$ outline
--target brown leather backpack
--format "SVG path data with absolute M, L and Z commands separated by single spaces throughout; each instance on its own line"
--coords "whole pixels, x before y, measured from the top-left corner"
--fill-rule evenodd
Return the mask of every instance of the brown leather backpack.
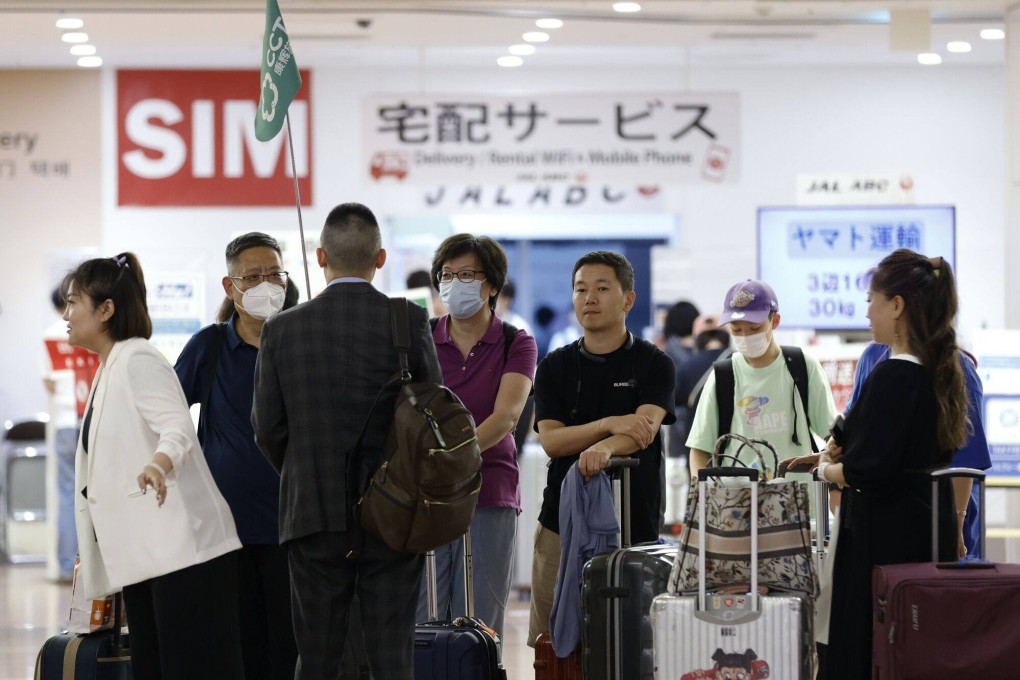
M 396 383 L 401 385 L 394 404 L 394 413 L 383 451 L 383 462 L 372 476 L 355 509 L 361 526 L 394 550 L 419 554 L 449 543 L 467 531 L 475 509 L 481 484 L 481 456 L 472 415 L 453 392 L 438 383 L 412 381 L 407 355 L 410 348 L 409 318 L 406 298 L 390 299 L 394 346 L 399 354 L 400 371 L 387 382 L 373 406 L 372 411 L 387 388 Z M 364 427 L 354 451 L 359 451 Z

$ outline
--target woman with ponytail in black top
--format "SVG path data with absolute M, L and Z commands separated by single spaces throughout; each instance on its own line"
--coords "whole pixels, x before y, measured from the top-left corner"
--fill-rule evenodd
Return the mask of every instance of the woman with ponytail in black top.
M 957 296 L 952 269 L 942 258 L 928 258 L 903 248 L 885 257 L 873 272 L 868 294 L 868 316 L 876 342 L 891 345 L 892 356 L 873 370 L 846 419 L 840 443 L 831 443 L 819 466 L 820 476 L 843 487 L 838 541 L 835 555 L 828 653 L 824 672 L 827 680 L 871 678 L 872 608 L 871 578 L 872 566 L 927 561 L 931 556 L 931 482 L 927 471 L 947 466 L 954 452 L 964 444 L 968 427 L 966 386 L 957 355 L 954 319 L 957 312 Z M 940 559 L 955 560 L 957 534 L 950 484 L 946 483 L 939 502 Z

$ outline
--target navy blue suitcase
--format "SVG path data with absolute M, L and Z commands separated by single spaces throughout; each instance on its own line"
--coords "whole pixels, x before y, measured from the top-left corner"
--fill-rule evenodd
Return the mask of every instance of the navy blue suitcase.
M 426 557 L 426 579 L 430 622 L 416 624 L 414 652 L 414 680 L 506 680 L 506 673 L 501 660 L 501 643 L 497 635 L 474 618 L 470 530 L 464 536 L 466 605 L 468 616 L 451 621 L 435 621 L 438 616 L 435 589 L 435 553 L 430 551 Z
M 113 617 L 117 624 L 114 630 L 105 630 L 83 635 L 68 633 L 53 636 L 46 641 L 38 654 L 34 676 L 35 680 L 132 680 L 128 635 L 122 635 L 120 628 L 122 599 L 119 594 L 114 598 Z
M 506 674 L 500 662 L 500 650 L 497 642 L 486 630 L 469 625 L 460 626 L 453 622 L 439 621 L 417 624 L 415 634 L 414 661 L 414 680 L 505 680 Z
M 111 631 L 103 631 L 86 635 L 62 634 L 49 638 L 44 644 L 37 659 L 35 680 L 128 680 L 132 678 L 129 653 L 116 649 Z

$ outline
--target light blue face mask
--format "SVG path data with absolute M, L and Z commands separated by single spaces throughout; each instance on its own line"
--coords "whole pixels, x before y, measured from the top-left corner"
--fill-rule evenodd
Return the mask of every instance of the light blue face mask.
M 477 280 L 465 283 L 456 278 L 449 282 L 441 282 L 439 287 L 440 297 L 443 304 L 453 317 L 459 319 L 469 318 L 478 312 L 486 302 L 481 296 L 481 288 L 482 280 Z

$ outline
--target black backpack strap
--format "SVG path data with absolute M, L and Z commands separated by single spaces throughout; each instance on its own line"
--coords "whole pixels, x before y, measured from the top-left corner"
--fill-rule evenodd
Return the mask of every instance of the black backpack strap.
M 214 336 L 207 357 L 203 395 L 202 394 L 200 413 L 197 432 L 200 444 L 204 445 L 205 435 L 210 407 L 210 399 L 214 380 L 224 337 L 224 323 L 212 324 L 210 333 Z
M 393 346 L 397 350 L 400 368 L 403 382 L 410 382 L 408 356 L 411 346 L 408 303 L 406 298 L 389 298 L 391 317 L 391 323 L 393 339 Z
M 360 521 L 360 500 L 362 493 L 360 486 L 360 455 L 364 437 L 377 407 L 384 393 L 394 384 L 409 384 L 412 378 L 409 368 L 408 354 L 411 346 L 408 304 L 406 298 L 389 298 L 393 348 L 397 351 L 400 370 L 385 383 L 377 394 L 353 447 L 348 454 L 346 469 L 346 482 L 348 510 L 347 528 L 350 535 L 347 559 L 358 559 L 363 544 L 363 536 Z
M 694 411 L 699 403 L 701 395 L 709 377 L 713 373 L 714 364 L 705 371 L 691 390 L 687 402 L 687 407 Z M 727 347 L 723 350 L 721 354 L 717 357 L 716 361 L 721 361 L 727 359 L 734 353 L 735 349 Z
M 435 332 L 439 319 L 439 317 L 430 317 L 429 320 L 430 327 L 432 332 Z
M 504 336 L 503 359 L 504 366 L 507 363 L 510 350 L 519 328 L 505 321 L 501 321 Z
M 731 356 L 724 359 L 720 359 L 713 363 L 713 369 L 715 377 L 715 391 L 718 413 L 718 432 L 717 437 L 722 437 L 730 433 L 734 411 L 735 375 Z M 728 441 L 726 441 L 719 450 L 719 454 L 725 451 Z
M 789 346 L 782 346 L 781 350 L 787 367 L 791 375 L 802 404 L 806 420 L 812 453 L 818 453 L 818 448 L 811 430 L 811 423 L 808 408 L 808 377 L 806 361 L 803 351 L 799 347 Z M 793 443 L 800 444 L 797 432 L 797 417 L 796 404 L 793 403 L 794 416 Z

